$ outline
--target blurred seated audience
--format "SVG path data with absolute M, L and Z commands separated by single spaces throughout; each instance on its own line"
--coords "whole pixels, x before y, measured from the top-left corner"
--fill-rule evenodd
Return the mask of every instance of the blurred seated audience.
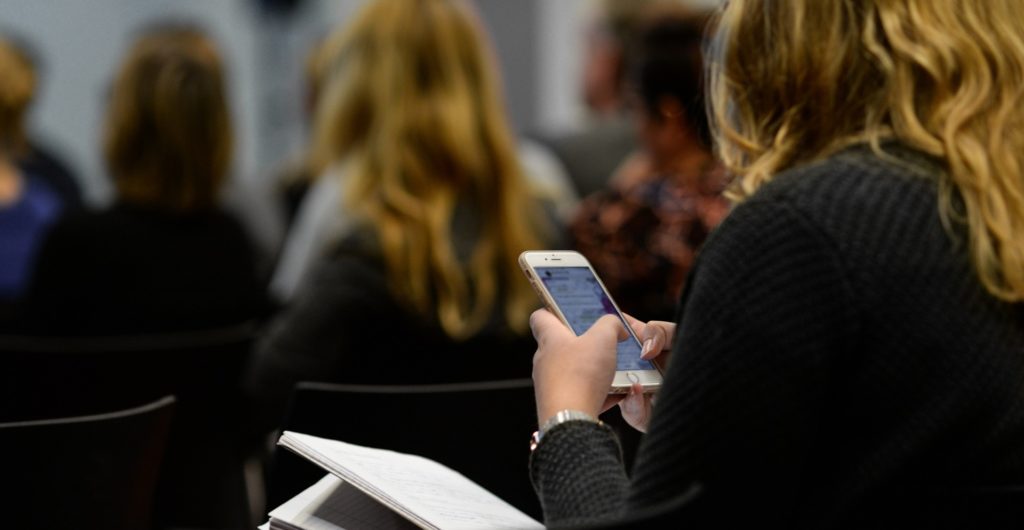
M 128 334 L 193 330 L 227 325 L 251 319 L 263 311 L 263 290 L 256 278 L 253 253 L 248 237 L 236 220 L 218 208 L 218 194 L 226 178 L 231 154 L 232 134 L 224 87 L 221 57 L 214 43 L 199 30 L 185 26 L 162 26 L 143 33 L 133 45 L 114 80 L 105 123 L 104 156 L 116 189 L 116 202 L 106 210 L 68 215 L 53 228 L 42 248 L 24 313 L 26 330 L 43 334 L 80 335 Z
M 488 47 L 475 16 L 464 3 L 447 0 L 378 0 L 368 3 L 350 25 L 331 35 L 329 75 L 317 109 L 313 152 L 319 163 L 343 169 L 327 173 L 320 181 L 332 181 L 335 193 L 321 197 L 335 210 L 344 209 L 345 223 L 325 259 L 319 261 L 293 300 L 259 346 L 247 378 L 247 389 L 263 408 L 262 421 L 277 422 L 293 383 L 304 380 L 375 384 L 435 383 L 524 377 L 530 375 L 533 344 L 528 334 L 528 315 L 538 302 L 517 266 L 517 255 L 524 250 L 549 247 L 553 238 L 550 218 L 524 176 L 504 111 Z
M 589 259 L 623 310 L 643 320 L 672 320 L 679 294 L 701 244 L 729 209 L 722 192 L 726 184 L 725 173 L 712 154 L 703 95 L 701 47 L 706 17 L 669 4 L 649 6 L 632 50 L 628 77 L 636 102 L 636 129 L 643 149 L 630 157 L 606 188 L 585 198 L 569 230 L 575 248 Z
M 36 78 L 33 69 L 21 52 L 9 42 L 0 37 L 0 327 L 7 327 L 14 317 L 16 304 L 26 290 L 36 254 L 47 229 L 56 221 L 63 208 L 63 201 L 56 191 L 34 173 L 19 166 L 18 160 L 29 151 L 24 129 L 25 114 L 35 92 Z

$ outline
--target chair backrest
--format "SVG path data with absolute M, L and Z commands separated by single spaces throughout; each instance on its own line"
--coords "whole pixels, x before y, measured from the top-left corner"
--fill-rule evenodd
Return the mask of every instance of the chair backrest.
M 193 394 L 197 400 L 208 401 L 226 391 L 233 392 L 251 343 L 255 327 L 252 322 L 227 328 L 188 332 L 133 336 L 97 337 L 45 337 L 0 335 L 0 365 L 5 366 L 0 376 L 0 421 L 17 421 L 51 417 L 89 414 L 135 406 L 172 393 L 182 401 L 189 401 Z
M 529 437 L 537 425 L 532 381 L 528 379 L 491 382 L 404 386 L 373 386 L 318 383 L 300 383 L 294 391 L 284 427 L 288 430 L 373 447 L 420 455 L 437 461 L 463 474 L 531 516 L 540 517 L 540 509 L 528 477 Z M 280 448 L 275 453 L 271 469 L 268 506 L 275 507 L 306 488 L 323 475 L 323 471 Z
M 175 395 L 177 402 L 165 465 L 158 489 L 157 511 L 160 522 L 172 526 L 231 528 L 249 525 L 241 451 L 236 440 L 240 376 L 251 348 L 255 330 L 253 322 L 235 326 L 201 331 L 133 336 L 99 337 L 46 337 L 0 336 L 0 421 L 17 421 L 88 414 L 133 407 L 165 395 Z
M 141 529 L 153 527 L 154 498 L 175 402 L 174 397 L 169 396 L 136 408 L 98 415 L 20 422 L 0 423 L 0 475 L 3 481 L 0 503 L 4 506 L 3 515 L 4 527 L 33 529 L 65 529 L 78 528 Z

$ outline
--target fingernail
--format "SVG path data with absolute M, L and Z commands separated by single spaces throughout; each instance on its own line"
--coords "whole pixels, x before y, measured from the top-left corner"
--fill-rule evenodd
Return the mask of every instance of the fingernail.
M 644 358 L 649 354 L 653 346 L 653 339 L 648 339 L 643 342 L 641 353 L 641 357 Z

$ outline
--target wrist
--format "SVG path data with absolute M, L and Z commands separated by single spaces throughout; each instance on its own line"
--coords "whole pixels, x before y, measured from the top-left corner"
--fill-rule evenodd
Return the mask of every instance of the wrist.
M 538 410 L 538 426 L 542 427 L 549 424 L 559 413 L 567 411 L 577 412 L 591 418 L 596 418 L 598 414 L 588 407 L 583 406 L 563 405 L 564 406 L 553 407 L 543 410 Z
M 538 425 L 543 425 L 557 413 L 564 410 L 571 410 L 580 412 L 596 418 L 599 414 L 601 401 L 585 397 L 583 392 L 557 392 L 552 395 L 537 395 L 537 415 Z
M 603 426 L 604 424 L 593 415 L 578 410 L 564 409 L 555 413 L 549 418 L 539 425 L 538 430 L 532 434 L 530 446 L 531 451 L 535 450 L 547 432 L 551 429 L 561 424 L 573 421 L 581 421 Z

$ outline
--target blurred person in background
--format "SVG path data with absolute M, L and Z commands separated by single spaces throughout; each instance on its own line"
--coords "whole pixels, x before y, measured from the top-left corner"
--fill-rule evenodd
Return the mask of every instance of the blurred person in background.
M 728 204 L 722 193 L 726 185 L 725 170 L 714 159 L 704 104 L 701 50 L 707 15 L 684 9 L 675 3 L 650 4 L 631 47 L 629 84 L 636 109 L 634 118 L 641 148 L 624 163 L 609 184 L 608 188 L 585 198 L 570 228 L 571 244 L 590 260 L 621 309 L 643 320 L 672 320 L 681 289 L 701 244 L 727 212 Z
M 54 190 L 61 199 L 65 213 L 77 210 L 83 206 L 79 178 L 67 163 L 48 145 L 39 138 L 32 135 L 25 127 L 25 145 L 17 159 L 17 163 L 24 173 L 32 175 L 44 182 Z M 35 94 L 43 92 L 41 86 L 45 71 L 42 62 L 36 50 L 20 35 L 13 33 L 7 33 L 8 42 L 20 57 L 22 62 L 30 71 L 36 85 Z
M 342 184 L 348 179 L 344 173 L 351 169 L 344 160 L 318 159 L 317 154 L 308 151 L 299 157 L 291 172 L 285 173 L 288 194 L 286 207 L 291 219 L 288 234 L 270 284 L 271 293 L 277 302 L 286 305 L 292 301 L 302 284 L 307 281 L 314 265 L 328 253 L 333 243 L 352 229 L 352 221 L 348 208 L 338 208 L 339 198 L 344 192 Z M 578 197 L 569 178 L 557 158 L 540 144 L 522 138 L 512 145 L 526 183 L 533 193 L 545 200 L 557 226 L 561 229 L 573 215 L 578 204 Z M 325 39 L 311 52 L 306 69 L 309 108 L 315 112 L 330 80 L 336 78 L 334 71 L 346 44 L 336 37 L 332 39 Z M 474 12 L 473 23 L 477 25 L 482 45 L 490 49 L 482 23 Z M 486 60 L 494 60 L 494 53 L 487 51 Z M 497 106 L 505 103 L 496 95 Z M 400 107 L 396 107 L 395 113 L 402 112 Z
M 0 38 L 0 328 L 10 325 L 15 313 L 15 307 L 27 288 L 36 255 L 47 230 L 59 217 L 64 206 L 63 200 L 51 186 L 31 172 L 20 167 L 18 161 L 30 150 L 25 135 L 25 115 L 36 90 L 36 76 L 31 64 L 13 44 Z
M 587 26 L 584 42 L 584 54 L 580 80 L 582 100 L 588 112 L 586 123 L 576 130 L 541 135 L 541 139 L 555 154 L 565 167 L 580 196 L 587 196 L 603 188 L 616 169 L 637 146 L 627 102 L 626 75 L 629 43 L 635 39 L 635 32 L 642 13 L 651 0 L 598 0 L 592 3 L 592 20 Z
M 236 220 L 218 208 L 218 196 L 226 178 L 231 158 L 232 132 L 224 85 L 222 59 L 214 43 L 196 27 L 168 25 L 145 30 L 132 46 L 114 79 L 106 116 L 103 152 L 116 189 L 116 204 L 104 210 L 67 216 L 55 226 L 42 247 L 25 311 L 26 327 L 37 333 L 87 335 L 163 332 L 210 328 L 249 320 L 262 312 L 263 289 L 257 280 L 251 241 Z
M 583 101 L 595 120 L 621 118 L 627 109 L 628 90 L 627 86 L 628 50 L 644 12 L 653 0 L 599 0 L 585 37 L 584 60 L 581 76 Z
M 317 108 L 313 150 L 319 163 L 343 168 L 320 178 L 331 179 L 333 192 L 325 197 L 333 210 L 344 210 L 346 225 L 258 347 L 248 375 L 247 390 L 263 409 L 266 422 L 278 421 L 289 392 L 297 381 L 310 380 L 373 384 L 434 383 L 528 377 L 532 347 L 526 320 L 538 302 L 517 265 L 517 255 L 526 249 L 547 248 L 552 242 L 552 218 L 524 175 L 500 97 L 493 60 L 478 20 L 466 3 L 450 0 L 378 0 L 367 3 L 353 21 L 330 37 L 326 83 Z

